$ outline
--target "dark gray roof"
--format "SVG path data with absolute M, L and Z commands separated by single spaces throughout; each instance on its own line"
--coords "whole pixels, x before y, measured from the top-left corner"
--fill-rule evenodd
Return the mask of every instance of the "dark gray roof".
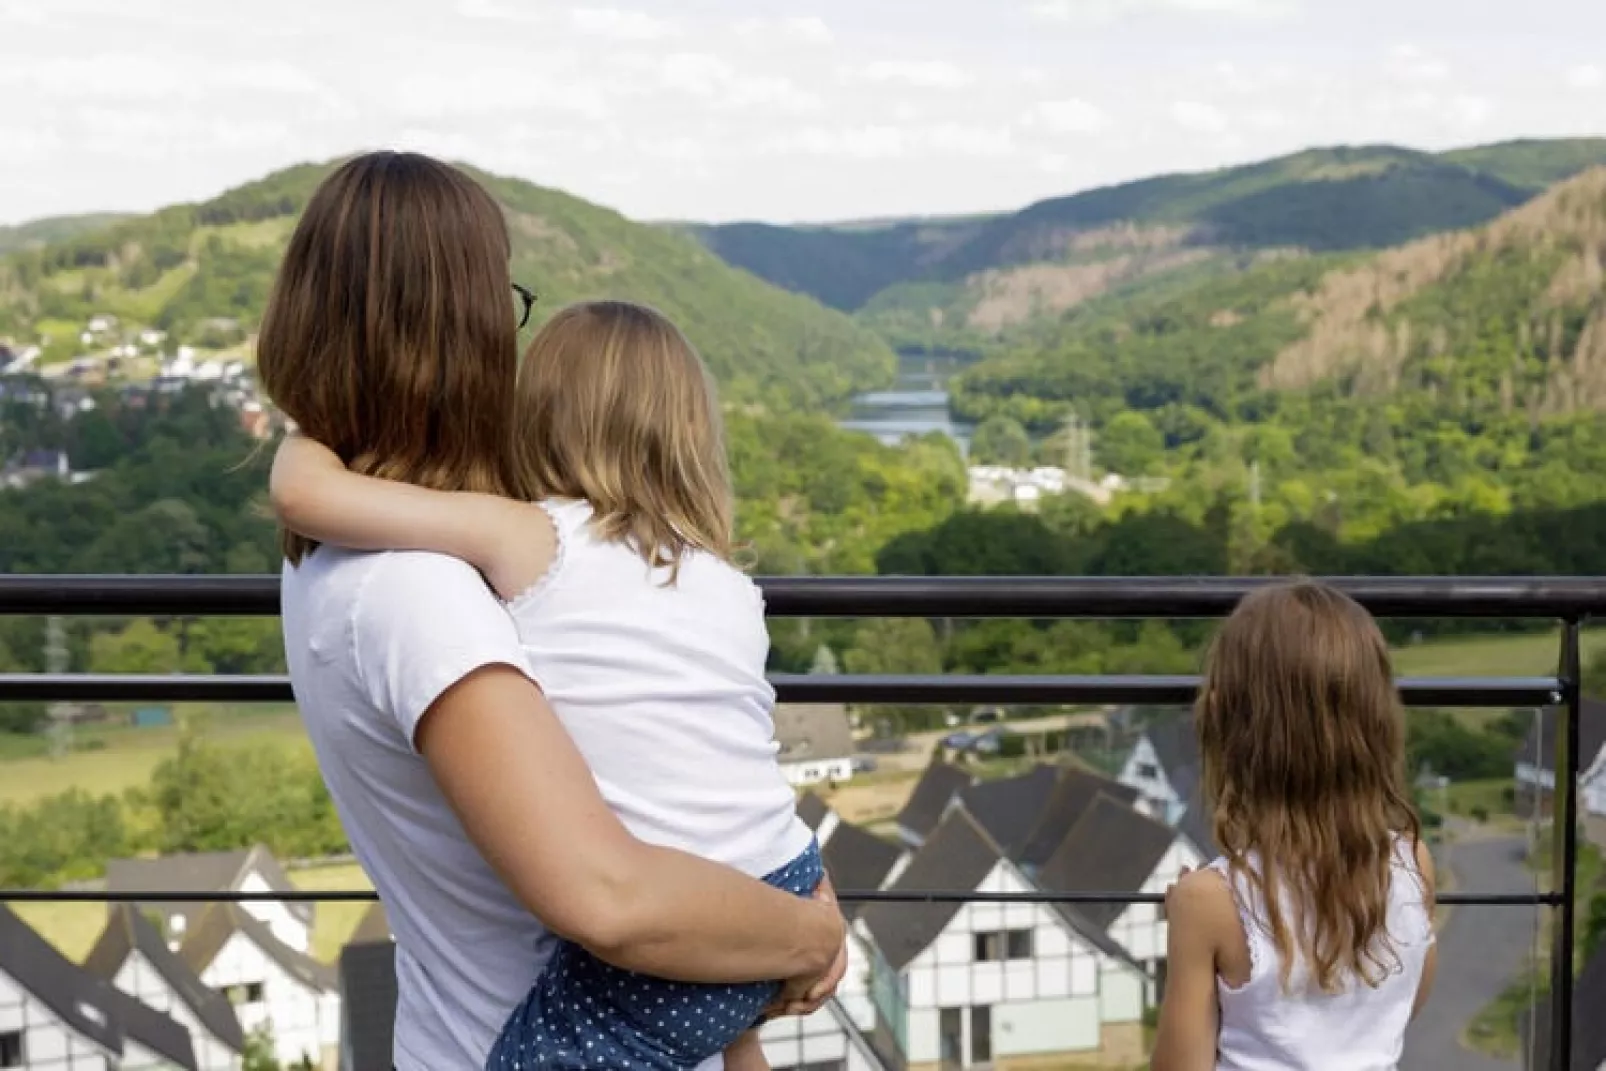
M 939 760 L 933 760 L 922 775 L 897 819 L 897 824 L 920 839 L 929 836 L 943 818 L 944 811 L 959 794 L 973 783 L 973 777 L 964 771 Z
M 1606 1018 L 1600 1011 L 1606 1007 L 1606 943 L 1602 943 L 1586 961 L 1574 982 L 1571 1051 L 1567 1071 L 1597 1071 L 1606 1060 Z M 1519 1049 L 1525 1054 L 1532 1050 L 1532 1062 L 1525 1061 L 1525 1071 L 1550 1071 L 1552 1001 L 1545 996 L 1519 1017 L 1519 1034 L 1523 1042 Z
M 805 793 L 798 799 L 797 812 L 799 816 L 810 829 L 817 832 L 826 817 L 830 812 L 830 806 L 817 794 L 811 791 Z
M 1001 852 L 966 811 L 955 808 L 928 837 L 891 889 L 905 892 L 974 891 L 1001 860 Z M 894 971 L 905 967 L 938 936 L 958 912 L 960 903 L 884 903 L 867 904 L 860 914 L 883 956 Z
M 196 972 L 171 950 L 155 927 L 136 906 L 124 903 L 111 905 L 107 926 L 84 962 L 84 968 L 105 981 L 112 982 L 132 951 L 137 950 L 216 1040 L 235 1052 L 244 1052 L 245 1036 L 233 1006 L 222 994 L 203 983 Z
M 1103 891 L 1138 893 L 1177 838 L 1177 831 L 1132 809 L 1129 805 L 1100 792 L 1036 877 L 1037 884 L 1046 891 L 1072 893 Z M 1076 904 L 1080 916 L 1106 930 L 1125 909 L 1125 904 Z
M 394 942 L 347 944 L 338 961 L 343 1025 L 343 1043 L 350 1051 L 351 1063 L 343 1071 L 390 1071 L 393 1066 L 393 1043 L 397 996 Z
M 184 1071 L 197 1071 L 198 1065 L 190 1030 L 167 1015 L 157 1011 L 131 996 L 111 987 L 110 992 L 110 1004 L 122 1028 L 126 1043 L 136 1043 L 155 1053 L 173 1066 Z
M 268 926 L 233 903 L 215 903 L 208 906 L 188 933 L 177 955 L 197 974 L 203 973 L 231 937 L 237 932 L 245 935 L 273 960 L 304 985 L 325 992 L 333 992 L 338 984 L 333 969 L 290 947 L 277 938 Z
M 123 1036 L 113 1004 L 113 990 L 108 984 L 67 959 L 4 904 L 0 904 L 0 970 L 47 1007 L 72 1030 L 112 1053 L 121 1055 L 123 1049 Z
M 903 852 L 902 848 L 872 834 L 857 826 L 842 821 L 822 849 L 823 862 L 835 888 L 840 892 L 852 890 L 863 891 L 878 890 Z M 842 908 L 845 916 L 852 919 L 862 912 L 864 905 L 844 902 Z
M 1557 708 L 1545 708 L 1536 719 L 1532 719 L 1527 736 L 1512 756 L 1516 762 L 1533 763 L 1536 759 L 1541 770 L 1554 771 L 1556 728 L 1560 724 Z M 1587 698 L 1581 701 L 1579 727 L 1579 772 L 1588 768 L 1606 746 L 1606 701 Z
M 961 803 L 1010 859 L 1018 859 L 1021 851 L 1044 814 L 1058 784 L 1062 771 L 1057 767 L 1040 764 L 1028 772 L 1011 778 L 979 782 L 965 789 L 960 796 Z
M 788 763 L 845 758 L 852 755 L 855 749 L 850 720 L 845 706 L 841 704 L 783 704 L 776 705 L 773 712 L 774 735 L 780 746 L 778 761 Z
M 108 892 L 210 892 L 235 890 L 252 870 L 257 870 L 272 889 L 290 891 L 295 887 L 282 867 L 264 845 L 257 845 L 252 848 L 226 852 L 187 853 L 148 858 L 125 858 L 111 860 L 107 866 L 106 880 Z M 186 930 L 204 910 L 205 904 L 150 904 L 140 905 L 156 908 L 164 914 L 186 916 Z M 293 915 L 310 925 L 313 918 L 313 905 L 305 902 L 290 902 L 285 905 Z
M 1018 860 L 1023 866 L 1034 870 L 1045 865 L 1066 838 L 1096 797 L 1101 793 L 1128 805 L 1135 803 L 1139 794 L 1137 790 L 1087 770 L 1075 768 L 1065 768 L 1037 823 L 1018 854 Z

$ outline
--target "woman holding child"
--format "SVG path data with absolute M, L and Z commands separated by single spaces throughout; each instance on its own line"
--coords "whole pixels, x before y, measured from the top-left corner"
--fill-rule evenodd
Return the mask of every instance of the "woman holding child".
M 383 898 L 397 941 L 396 1067 L 401 1071 L 471 1071 L 476 1068 L 704 1068 L 765 1066 L 753 1029 L 764 1013 L 812 1011 L 832 992 L 844 968 L 842 920 L 774 756 L 761 595 L 729 562 L 731 507 L 716 401 L 700 360 L 672 324 L 638 306 L 604 302 L 561 311 L 537 338 L 519 375 L 509 238 L 498 205 L 458 170 L 417 154 L 371 153 L 343 164 L 315 192 L 293 236 L 262 326 L 257 361 L 266 391 L 299 428 L 275 462 L 274 501 L 286 525 L 282 620 L 295 695 L 353 849 Z

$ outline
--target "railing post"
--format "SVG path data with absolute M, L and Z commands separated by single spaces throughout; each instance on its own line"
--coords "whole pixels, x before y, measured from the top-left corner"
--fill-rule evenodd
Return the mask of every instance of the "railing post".
M 1551 994 L 1550 1063 L 1551 1071 L 1568 1071 L 1571 1065 L 1573 1002 L 1577 834 L 1577 784 L 1582 675 L 1579 622 L 1571 618 L 1564 622 L 1558 676 L 1562 689 L 1562 702 L 1556 715 L 1562 719 L 1555 732 L 1552 795 L 1553 869 L 1552 888 L 1562 893 L 1553 937 Z

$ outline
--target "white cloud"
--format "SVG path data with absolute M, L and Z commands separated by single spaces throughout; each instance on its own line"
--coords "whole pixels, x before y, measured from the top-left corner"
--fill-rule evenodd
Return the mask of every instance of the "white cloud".
M 1222 110 L 1208 103 L 1190 100 L 1183 100 L 1172 103 L 1170 110 L 1172 120 L 1186 129 L 1203 133 L 1217 134 L 1226 131 L 1229 125 L 1229 119 Z
M 776 19 L 746 18 L 737 23 L 735 28 L 738 35 L 750 39 L 778 39 L 815 44 L 826 44 L 834 40 L 834 34 L 824 20 L 815 16 L 795 16 Z
M 1567 73 L 1567 82 L 1574 89 L 1587 90 L 1599 88 L 1606 84 L 1606 71 L 1600 66 L 1593 64 L 1583 64 L 1571 68 Z
M 1040 126 L 1052 132 L 1090 134 L 1105 131 L 1113 125 L 1113 120 L 1103 109 L 1079 98 L 1065 99 L 1039 102 L 1027 115 L 1028 125 Z
M 784 76 L 743 73 L 723 59 L 710 53 L 678 52 L 665 57 L 660 66 L 661 81 L 666 88 L 709 101 L 713 106 L 723 109 L 759 109 L 799 115 L 821 110 L 823 103 L 817 94 L 803 88 Z
M 581 32 L 590 35 L 628 41 L 656 41 L 678 36 L 681 30 L 675 24 L 639 11 L 605 8 L 573 8 L 569 14 L 570 25 Z
M 959 88 L 969 84 L 974 80 L 969 73 L 949 61 L 895 61 L 886 60 L 871 62 L 864 70 L 864 77 L 873 82 L 899 82 L 921 88 Z
M 1250 18 L 1278 17 L 1294 13 L 1298 8 L 1298 0 L 1033 0 L 1027 7 L 1028 14 L 1045 21 L 1067 23 L 1109 23 L 1132 15 L 1165 11 Z
M 1461 94 L 1453 97 L 1447 104 L 1451 121 L 1461 127 L 1471 129 L 1481 127 L 1487 120 L 1492 109 L 1489 101 L 1482 97 L 1466 94 Z
M 1449 64 L 1413 45 L 1406 44 L 1394 47 L 1389 54 L 1388 67 L 1391 74 L 1405 81 L 1420 82 L 1439 81 L 1448 77 L 1450 73 Z
M 762 139 L 757 146 L 759 153 L 766 155 L 798 155 L 883 160 L 904 157 L 910 152 L 910 140 L 901 128 L 885 125 L 864 125 L 866 126 L 830 128 L 815 126 L 806 127 Z

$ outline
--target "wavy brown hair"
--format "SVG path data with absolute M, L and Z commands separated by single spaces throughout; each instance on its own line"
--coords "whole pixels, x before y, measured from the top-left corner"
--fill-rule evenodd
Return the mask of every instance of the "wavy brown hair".
M 1406 787 L 1403 720 L 1386 643 L 1374 620 L 1361 606 L 1329 585 L 1303 580 L 1264 587 L 1248 595 L 1225 622 L 1209 650 L 1196 716 L 1207 794 L 1214 806 L 1214 834 L 1230 866 L 1256 890 L 1282 964 L 1281 984 L 1288 988 L 1293 964 L 1299 958 L 1322 992 L 1338 992 L 1351 975 L 1374 987 L 1399 960 L 1386 926 L 1397 834 L 1414 845 L 1420 836 L 1420 824 Z
M 460 170 L 418 153 L 373 152 L 350 159 L 332 172 L 314 192 L 292 235 L 266 308 L 257 345 L 257 368 L 268 395 L 308 436 L 332 449 L 353 471 L 443 490 L 469 490 L 517 496 L 522 490 L 507 451 L 513 420 L 512 388 L 517 370 L 517 328 L 509 269 L 510 241 L 501 210 L 486 191 Z M 285 530 L 281 541 L 286 558 L 297 563 L 316 544 Z
M 535 495 L 588 500 L 600 536 L 630 544 L 650 566 L 669 568 L 673 584 L 683 556 L 694 548 L 731 560 L 733 502 L 716 387 L 696 350 L 673 323 L 652 308 L 623 301 L 588 301 L 562 308 L 540 329 L 527 350 L 519 376 L 520 428 L 514 450 L 523 481 Z

